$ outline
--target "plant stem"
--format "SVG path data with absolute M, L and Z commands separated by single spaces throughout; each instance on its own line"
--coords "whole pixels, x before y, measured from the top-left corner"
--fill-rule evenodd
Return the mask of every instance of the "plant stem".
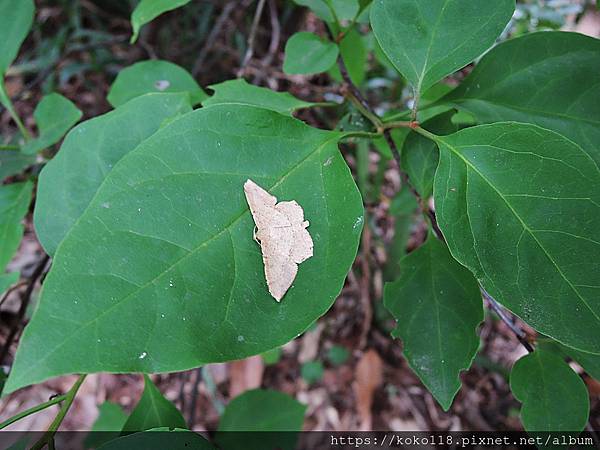
M 483 297 L 487 300 L 490 307 L 498 316 L 509 328 L 515 335 L 519 341 L 525 348 L 529 353 L 533 352 L 534 350 L 530 343 L 527 341 L 525 332 L 518 327 L 508 316 L 501 305 L 482 287 L 480 287 L 481 292 Z
M 11 151 L 18 150 L 21 148 L 17 145 L 0 145 L 0 151 Z
M 47 408 L 56 404 L 60 403 L 66 399 L 66 395 L 61 395 L 51 399 L 46 402 L 39 404 L 17 414 L 11 417 L 0 424 L 0 430 L 1 430 L 18 421 L 28 416 L 43 410 Z
M 30 278 L 26 288 L 21 297 L 21 305 L 17 314 L 17 318 L 15 324 L 11 329 L 0 352 L 0 363 L 1 365 L 9 352 L 12 344 L 19 330 L 22 321 L 24 317 L 32 295 L 36 282 L 43 274 L 45 268 L 50 258 L 48 255 L 45 255 L 35 268 L 34 272 Z
M 0 80 L 0 103 L 6 108 L 16 124 L 24 138 L 26 142 L 31 139 L 31 135 L 24 125 L 17 113 L 5 89 L 4 82 L 3 80 Z
M 266 0 L 259 0 L 254 18 L 252 24 L 250 33 L 248 38 L 247 45 L 247 49 L 245 54 L 240 68 L 237 74 L 238 77 L 242 77 L 247 65 L 252 57 L 254 53 L 254 45 L 256 34 L 265 4 Z
M 383 130 L 399 128 L 407 128 L 416 129 L 419 125 L 419 123 L 415 121 L 395 121 L 391 122 L 384 122 L 381 127 Z
M 81 374 L 75 383 L 65 396 L 64 402 L 55 418 L 46 432 L 31 448 L 31 450 L 41 450 L 46 445 L 50 443 L 65 417 L 70 408 L 79 389 L 86 377 L 86 374 Z
M 439 141 L 439 136 L 436 135 L 424 129 L 417 125 L 414 129 L 416 132 L 427 138 L 436 142 Z

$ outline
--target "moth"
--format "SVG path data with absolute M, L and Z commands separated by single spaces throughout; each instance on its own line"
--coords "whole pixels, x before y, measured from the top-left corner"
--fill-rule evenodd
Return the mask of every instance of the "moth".
M 261 249 L 265 275 L 270 294 L 279 302 L 293 283 L 298 271 L 298 264 L 313 256 L 313 241 L 308 231 L 309 221 L 304 220 L 304 209 L 295 201 L 285 201 L 277 203 L 277 198 L 249 179 L 244 183 L 244 192 L 255 224 L 254 238 L 259 244 Z

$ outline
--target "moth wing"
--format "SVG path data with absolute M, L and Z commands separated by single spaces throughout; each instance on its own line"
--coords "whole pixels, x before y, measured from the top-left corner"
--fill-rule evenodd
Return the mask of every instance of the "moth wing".
M 277 201 L 276 197 L 270 194 L 251 180 L 248 179 L 244 185 L 244 193 L 256 226 L 260 229 L 269 226 L 272 220 L 273 211 Z
M 290 257 L 294 262 L 298 264 L 313 256 L 313 243 L 312 238 L 306 228 L 309 226 L 309 222 L 304 220 L 304 212 L 301 206 L 296 201 L 288 201 L 277 204 L 275 208 L 287 217 L 290 223 L 293 243 L 291 248 Z
M 293 282 L 297 274 L 298 269 L 296 263 L 290 258 L 293 242 L 290 235 L 291 228 L 289 227 L 271 228 L 267 229 L 266 235 L 261 241 L 261 247 L 267 283 L 270 293 L 277 301 L 281 300 Z

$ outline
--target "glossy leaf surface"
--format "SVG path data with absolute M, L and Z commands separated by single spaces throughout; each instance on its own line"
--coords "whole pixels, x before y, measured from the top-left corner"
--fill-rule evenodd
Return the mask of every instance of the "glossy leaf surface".
M 288 74 L 315 74 L 327 71 L 334 65 L 339 54 L 339 50 L 337 45 L 309 32 L 297 32 L 287 41 L 285 49 L 285 58 L 283 68 L 284 72 Z
M 29 208 L 32 192 L 33 185 L 28 181 L 23 183 L 15 183 L 8 185 L 0 186 L 0 273 L 2 273 L 7 264 L 11 260 L 21 241 L 24 229 L 22 221 Z
M 58 245 L 85 209 L 108 174 L 119 160 L 157 130 L 166 119 L 191 111 L 187 96 L 182 94 L 149 94 L 138 98 L 115 110 L 82 123 L 72 130 L 65 139 L 58 154 L 47 164 L 40 174 L 34 220 L 37 236 L 48 254 L 53 255 Z
M 454 257 L 472 271 L 491 295 L 540 332 L 578 350 L 600 354 L 600 300 L 598 296 L 600 264 L 600 174 L 593 160 L 578 146 L 560 135 L 533 125 L 512 123 L 499 123 L 468 128 L 452 135 L 437 138 L 440 146 L 440 162 L 435 179 L 434 196 L 439 223 Z
M 170 62 L 161 60 L 149 60 L 136 63 L 120 71 L 110 89 L 106 100 L 115 108 L 124 104 L 132 99 L 148 93 L 189 93 L 193 105 L 198 104 L 208 97 L 207 95 L 194 79 L 190 73 L 183 68 Z
M 362 200 L 351 175 L 336 145 L 342 134 L 314 129 L 299 121 L 267 110 L 237 105 L 217 105 L 195 111 L 166 126 L 124 158 L 112 169 L 90 204 L 57 251 L 37 309 L 25 332 L 7 385 L 7 391 L 57 375 L 74 372 L 156 372 L 182 370 L 213 362 L 239 359 L 275 348 L 297 336 L 328 310 L 339 293 L 356 254 L 363 221 Z M 314 256 L 301 264 L 295 282 L 280 303 L 274 301 L 267 290 L 260 248 L 253 238 L 254 224 L 244 197 L 243 184 L 250 178 L 281 200 L 296 200 L 303 208 L 314 243 Z
M 0 41 L 0 75 L 3 75 L 17 56 L 21 44 L 29 32 L 33 21 L 34 13 L 34 4 L 33 0 L 0 0 L 0 30 L 2 30 L 2 38 Z
M 141 0 L 137 5 L 132 14 L 131 21 L 133 29 L 133 33 L 130 42 L 133 43 L 137 40 L 141 27 L 150 22 L 160 15 L 164 13 L 185 5 L 192 0 Z
M 227 406 L 220 420 L 215 440 L 223 450 L 233 450 L 241 448 L 256 450 L 268 448 L 294 449 L 297 437 L 296 433 L 250 433 L 254 432 L 288 432 L 301 431 L 303 425 L 306 406 L 284 393 L 270 390 L 257 389 L 248 391 L 232 400 Z
M 202 102 L 203 106 L 208 106 L 220 104 L 229 104 L 234 103 L 260 107 L 284 114 L 290 115 L 296 110 L 310 107 L 315 105 L 314 103 L 306 102 L 299 99 L 286 92 L 277 92 L 267 88 L 252 85 L 242 79 L 230 80 L 208 87 L 214 91 L 213 95 Z
M 438 81 L 463 67 L 482 54 L 492 46 L 511 18 L 515 8 L 515 0 L 430 0 L 426 2 L 419 0 L 375 0 L 371 8 L 371 24 L 375 35 L 385 53 L 400 73 L 405 76 L 415 89 L 418 96 Z
M 513 367 L 510 378 L 510 387 L 516 398 L 522 403 L 521 418 L 524 428 L 528 431 L 575 432 L 583 430 L 588 419 L 589 409 L 589 402 L 588 393 L 585 385 L 579 377 L 560 356 L 544 350 L 538 350 L 518 360 Z
M 56 143 L 78 122 L 82 115 L 81 111 L 68 99 L 58 93 L 53 93 L 43 97 L 36 107 L 34 114 L 35 121 L 38 128 L 38 137 L 26 143 L 22 148 L 22 152 L 27 155 L 32 155 Z
M 401 260 L 400 265 L 400 277 L 397 281 L 386 284 L 384 294 L 384 304 L 397 320 L 397 326 L 392 334 L 403 340 L 404 354 L 412 368 L 443 408 L 448 410 L 461 385 L 459 375 L 461 371 L 469 368 L 480 344 L 476 329 L 483 318 L 483 308 L 481 296 L 477 283 L 470 272 L 454 260 L 444 244 L 434 237 L 429 237 L 425 244 Z
M 162 394 L 147 375 L 144 375 L 144 390 L 138 403 L 123 426 L 123 434 L 148 430 L 153 428 L 166 427 L 170 429 L 177 428 L 186 428 L 186 423 L 180 411 L 169 401 Z
M 600 40 L 576 33 L 556 32 L 539 32 L 512 39 L 497 46 L 484 56 L 467 79 L 453 92 L 445 100 L 471 113 L 482 123 L 509 120 L 531 123 L 553 130 L 576 142 L 600 165 L 600 84 L 591 74 L 600 73 Z

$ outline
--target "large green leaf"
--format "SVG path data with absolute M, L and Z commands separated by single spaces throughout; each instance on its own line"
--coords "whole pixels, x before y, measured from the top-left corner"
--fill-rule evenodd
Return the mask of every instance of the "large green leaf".
M 227 406 L 220 420 L 215 442 L 224 450 L 234 450 L 242 448 L 250 450 L 261 450 L 267 448 L 276 448 L 286 450 L 291 450 L 295 448 L 297 436 L 293 431 L 301 431 L 303 425 L 306 406 L 286 394 L 277 391 L 256 389 L 246 392 L 232 400 Z M 281 432 L 279 433 L 263 433 L 265 432 Z
M 154 428 L 162 427 L 173 428 L 186 428 L 186 423 L 180 411 L 169 400 L 165 398 L 147 375 L 144 375 L 144 390 L 140 400 L 123 426 L 123 433 L 129 433 L 148 430 Z
M 397 320 L 397 326 L 392 334 L 403 341 L 405 355 L 411 367 L 444 409 L 448 410 L 461 385 L 459 375 L 461 371 L 469 368 L 478 349 L 479 343 L 476 328 L 483 319 L 483 305 L 478 285 L 472 274 L 453 259 L 445 245 L 433 237 L 429 237 L 425 244 L 400 261 L 401 277 L 396 281 L 385 285 L 384 304 Z
M 21 44 L 29 32 L 33 21 L 34 11 L 34 4 L 33 0 L 0 0 L 0 30 L 2 30 L 2 38 L 0 41 L 0 75 L 4 74 L 17 55 Z
M 113 167 L 122 157 L 155 132 L 164 121 L 176 115 L 192 111 L 186 94 L 146 94 L 106 114 L 81 123 L 68 134 L 55 158 L 48 163 L 40 174 L 34 217 L 34 222 L 38 238 L 48 254 L 53 255 L 58 245 L 85 209 L 101 184 Z
M 438 149 L 435 142 L 415 132 L 411 132 L 407 137 L 402 148 L 401 157 L 401 163 L 403 168 L 409 176 L 411 183 L 423 198 L 427 198 L 431 196 L 433 192 L 433 181 L 439 158 Z M 456 111 L 449 111 L 427 121 L 423 125 L 424 128 L 433 133 L 440 135 L 446 135 L 458 131 L 458 127 L 451 120 Z
M 468 128 L 452 135 L 437 138 L 440 148 L 440 164 L 436 173 L 434 191 L 439 223 L 454 257 L 471 269 L 490 294 L 537 330 L 575 349 L 600 354 L 600 300 L 598 296 L 600 263 L 600 174 L 594 162 L 580 147 L 560 135 L 533 125 L 512 123 L 499 123 Z
M 133 11 L 131 18 L 131 22 L 133 29 L 133 33 L 130 42 L 133 43 L 137 40 L 141 27 L 150 22 L 163 13 L 170 11 L 185 5 L 192 0 L 141 0 Z
M 414 87 L 418 96 L 438 81 L 468 64 L 491 47 L 511 18 L 515 8 L 515 0 L 430 0 L 426 2 L 419 0 L 375 0 L 371 8 L 371 23 L 374 33 L 384 52 L 397 69 Z
M 96 448 L 108 441 L 118 438 L 125 423 L 128 417 L 119 404 L 106 401 L 99 406 L 99 415 L 93 424 L 89 434 L 85 438 L 84 444 L 86 448 Z
M 33 185 L 28 181 L 23 183 L 16 183 L 4 186 L 0 186 L 0 273 L 2 273 L 7 264 L 11 260 L 21 241 L 24 229 L 22 224 L 22 220 L 29 208 Z
M 203 106 L 208 106 L 220 104 L 229 104 L 234 103 L 260 107 L 284 114 L 291 115 L 294 111 L 304 108 L 308 108 L 315 105 L 315 103 L 306 102 L 299 99 L 286 92 L 278 92 L 262 87 L 252 85 L 248 83 L 243 79 L 236 79 L 209 86 L 214 91 L 214 95 L 208 98 L 202 102 Z
M 159 60 L 149 60 L 136 63 L 120 71 L 112 85 L 108 94 L 107 99 L 111 105 L 115 108 L 124 104 L 134 98 L 151 92 L 189 93 L 193 105 L 198 104 L 208 97 L 189 72 L 177 65 L 167 61 Z
M 483 57 L 469 77 L 454 91 L 445 100 L 471 113 L 481 122 L 485 123 L 508 120 L 532 123 L 558 132 L 578 143 L 600 164 L 600 82 L 592 74 L 600 73 L 600 40 L 574 33 L 558 32 L 541 32 L 523 36 L 500 44 Z
M 179 429 L 172 430 L 162 427 L 157 429 L 131 434 L 108 442 L 97 449 L 100 450 L 163 450 L 167 449 L 172 450 L 214 450 L 214 447 L 200 435 L 191 431 Z
M 574 432 L 583 430 L 588 419 L 589 409 L 589 400 L 587 390 L 584 383 L 562 358 L 550 352 L 543 350 L 538 350 L 522 358 L 515 363 L 510 376 L 510 387 L 515 397 L 522 403 L 521 416 L 522 423 L 527 431 Z
M 32 155 L 58 142 L 67 132 L 72 127 L 78 122 L 82 115 L 81 111 L 69 100 L 61 95 L 56 93 L 52 93 L 44 97 L 36 107 L 34 115 L 39 134 L 37 138 L 26 143 L 22 149 L 23 154 Z
M 191 112 L 161 130 L 120 161 L 112 170 L 90 204 L 57 251 L 37 309 L 25 331 L 6 388 L 7 392 L 60 374 L 75 372 L 156 372 L 182 370 L 209 363 L 243 358 L 280 346 L 300 334 L 332 305 L 355 257 L 363 221 L 362 199 L 336 144 L 343 134 L 314 129 L 299 121 L 268 110 L 238 105 L 218 105 Z M 244 196 L 243 185 L 250 178 L 281 200 L 296 200 L 304 209 L 314 243 L 314 256 L 301 264 L 293 286 L 278 304 L 267 291 L 259 245 L 253 240 L 254 225 Z
M 338 46 L 334 43 L 326 40 L 312 33 L 306 32 L 297 32 L 287 41 L 285 49 L 285 58 L 283 68 L 284 72 L 288 74 L 314 74 L 324 72 L 331 68 L 336 62 L 339 52 Z

